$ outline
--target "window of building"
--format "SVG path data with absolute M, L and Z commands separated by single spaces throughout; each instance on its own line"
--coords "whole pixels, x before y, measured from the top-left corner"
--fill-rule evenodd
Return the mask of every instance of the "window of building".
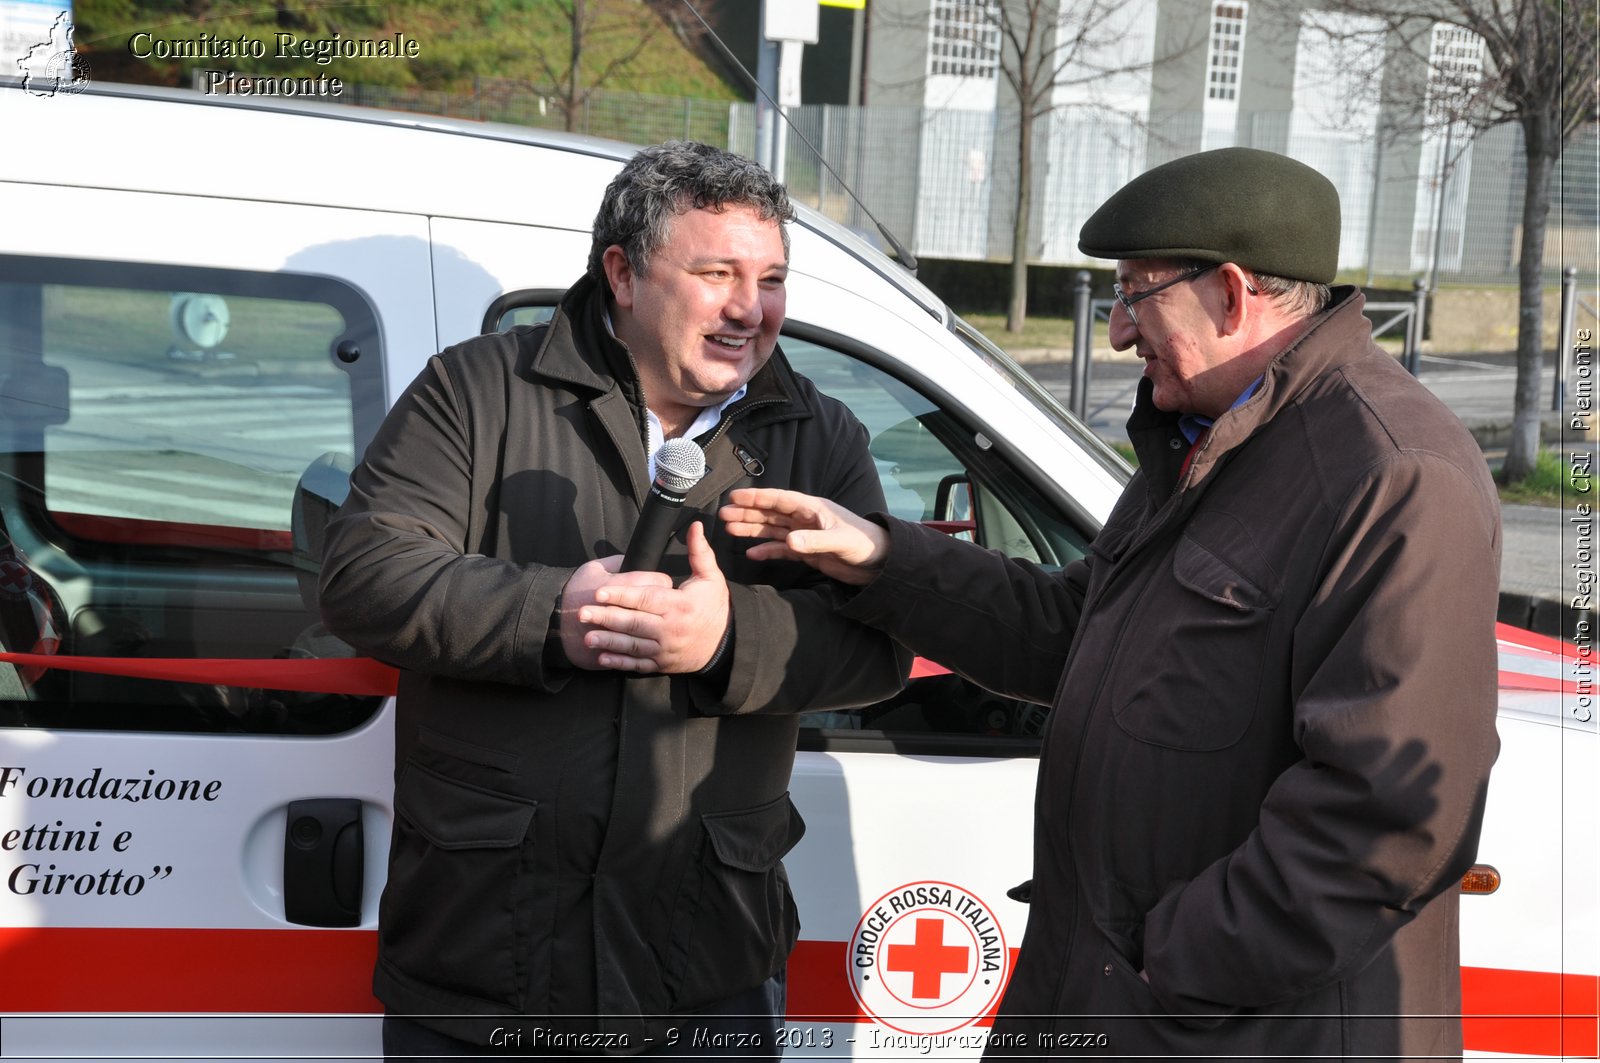
M 1425 107 L 1427 126 L 1422 134 L 1418 164 L 1423 180 L 1418 182 L 1412 226 L 1412 269 L 1459 269 L 1464 246 L 1466 207 L 1471 181 L 1472 137 L 1461 119 L 1483 78 L 1485 43 L 1479 35 L 1457 26 L 1439 23 L 1432 28 L 1428 61 L 1428 77 Z
M 1237 0 L 1224 0 L 1213 5 L 1206 74 L 1206 96 L 1208 100 L 1237 101 L 1248 10 L 1248 3 Z
M 999 15 L 998 0 L 932 0 L 931 38 L 929 49 L 929 74 L 992 79 L 996 76 L 999 53 Z
M 1475 92 L 1483 76 L 1485 42 L 1480 36 L 1462 27 L 1441 23 L 1434 25 L 1431 35 L 1428 74 L 1427 107 L 1430 123 L 1448 122 L 1453 113 L 1459 113 L 1462 101 Z

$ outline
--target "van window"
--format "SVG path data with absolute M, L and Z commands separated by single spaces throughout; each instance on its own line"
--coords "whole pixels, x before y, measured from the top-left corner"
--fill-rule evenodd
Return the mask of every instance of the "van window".
M 952 535 L 1051 567 L 1058 567 L 1085 555 L 1090 536 L 1003 456 L 985 432 L 952 401 L 886 370 L 891 360 L 874 352 L 851 350 L 848 343 L 790 319 L 780 344 L 791 365 L 825 393 L 847 404 L 867 428 L 889 511 L 902 518 L 921 521 Z M 802 718 L 801 748 L 866 751 L 922 752 L 997 756 L 1035 753 L 1046 709 L 992 694 L 930 661 L 920 660 L 906 691 L 889 702 L 854 711 L 809 714 Z M 484 323 L 489 330 L 528 319 L 514 314 L 552 307 L 559 294 L 523 292 L 504 296 Z
M 355 655 L 321 629 L 314 599 L 323 524 L 346 490 L 348 472 L 383 413 L 382 353 L 375 315 L 359 292 L 331 278 L 0 255 L 0 584 L 0 651 L 34 655 L 27 663 L 0 663 L 0 724 L 212 732 L 323 734 L 345 730 L 372 715 L 381 699 L 373 695 L 298 693 L 271 685 L 310 661 Z M 337 676 L 336 662 L 316 667 Z
M 859 357 L 815 340 L 786 334 L 781 344 L 791 364 L 825 393 L 846 403 L 869 430 L 869 447 L 879 471 L 889 512 L 1012 556 L 1055 567 L 1084 556 L 1089 539 L 1001 455 L 982 428 L 975 428 L 957 409 Z M 1033 751 L 1047 713 L 1044 707 L 993 694 L 943 668 L 938 662 L 919 659 L 906 690 L 889 702 L 848 713 L 822 713 L 804 717 L 801 725 L 821 733 L 802 736 L 802 748 L 1001 754 Z

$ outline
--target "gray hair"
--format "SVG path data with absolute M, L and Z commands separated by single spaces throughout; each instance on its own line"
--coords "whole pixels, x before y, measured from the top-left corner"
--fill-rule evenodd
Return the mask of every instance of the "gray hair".
M 608 185 L 593 226 L 593 237 L 587 268 L 589 275 L 604 284 L 603 254 L 612 244 L 621 246 L 634 273 L 646 275 L 653 255 L 666 243 L 672 218 L 691 209 L 707 209 L 719 212 L 732 208 L 751 208 L 763 219 L 778 222 L 786 260 L 789 252 L 789 236 L 783 224 L 794 220 L 794 210 L 783 184 L 754 161 L 700 142 L 670 141 L 640 150 Z
M 1330 285 L 1260 273 L 1252 273 L 1257 291 L 1266 296 L 1285 309 L 1308 317 L 1318 314 L 1328 306 L 1332 297 Z
M 1283 309 L 1309 317 L 1318 314 L 1328 306 L 1332 298 L 1330 285 L 1279 276 L 1257 271 L 1241 266 L 1250 274 L 1252 285 L 1258 293 L 1266 296 Z M 1184 270 L 1219 264 L 1215 260 L 1199 259 L 1174 259 L 1175 263 Z

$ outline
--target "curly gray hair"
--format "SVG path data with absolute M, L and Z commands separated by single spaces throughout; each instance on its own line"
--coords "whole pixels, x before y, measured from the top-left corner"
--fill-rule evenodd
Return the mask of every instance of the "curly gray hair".
M 756 162 L 701 142 L 670 141 L 640 150 L 608 185 L 595 221 L 587 268 L 589 275 L 604 284 L 605 276 L 601 258 L 608 247 L 619 244 L 636 274 L 646 275 L 652 257 L 665 244 L 672 218 L 691 209 L 723 210 L 740 207 L 754 209 L 762 219 L 778 221 L 786 259 L 789 252 L 789 236 L 783 224 L 794 219 L 794 210 L 784 186 Z

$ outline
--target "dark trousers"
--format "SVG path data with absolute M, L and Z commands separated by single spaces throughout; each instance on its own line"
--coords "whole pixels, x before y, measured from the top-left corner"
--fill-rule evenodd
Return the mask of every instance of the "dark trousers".
M 786 1010 L 786 972 L 782 971 L 762 984 L 674 1021 L 666 1038 L 645 1045 L 645 1054 L 653 1058 L 668 1058 L 677 1061 L 745 1059 L 755 1063 L 778 1060 L 783 1053 L 778 1041 Z M 514 1020 L 510 1020 L 494 1044 L 476 1044 L 447 1036 L 402 1016 L 386 1015 L 383 1022 L 383 1047 L 386 1061 L 427 1061 L 482 1056 L 541 1058 L 570 1062 L 574 1056 L 533 1045 L 531 1036 L 523 1035 Z

